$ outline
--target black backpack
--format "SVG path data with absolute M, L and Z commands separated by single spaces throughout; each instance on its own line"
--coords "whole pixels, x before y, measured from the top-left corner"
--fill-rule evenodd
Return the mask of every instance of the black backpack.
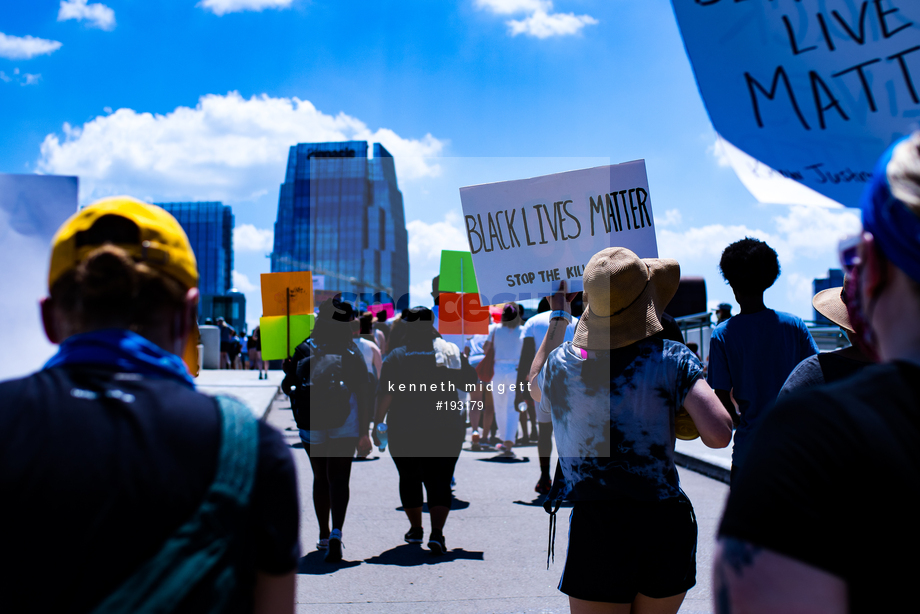
M 295 378 L 296 386 L 291 397 L 294 416 L 298 427 L 305 430 L 316 430 L 336 428 L 343 426 L 352 410 L 350 400 L 353 393 L 359 394 L 359 387 L 366 377 L 363 359 L 357 355 L 353 347 L 344 348 L 341 352 L 329 351 L 328 346 L 318 347 L 312 339 L 308 339 L 299 348 L 306 356 L 297 362 L 295 370 Z M 360 366 L 360 373 L 349 372 L 349 364 L 353 370 Z

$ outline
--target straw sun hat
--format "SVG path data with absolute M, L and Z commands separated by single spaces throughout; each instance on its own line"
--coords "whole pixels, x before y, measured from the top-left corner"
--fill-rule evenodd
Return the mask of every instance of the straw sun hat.
M 676 292 L 680 281 L 680 269 L 677 261 L 669 259 L 641 259 L 633 252 L 623 247 L 612 247 L 595 254 L 587 264 L 583 277 L 584 289 L 587 305 L 574 334 L 573 344 L 577 347 L 592 350 L 609 350 L 627 346 L 664 330 L 660 321 L 661 314 Z
M 814 296 L 812 302 L 815 309 L 822 315 L 835 324 L 853 334 L 854 330 L 849 320 L 845 299 L 845 288 L 849 280 L 845 280 L 844 287 L 837 287 L 825 289 Z

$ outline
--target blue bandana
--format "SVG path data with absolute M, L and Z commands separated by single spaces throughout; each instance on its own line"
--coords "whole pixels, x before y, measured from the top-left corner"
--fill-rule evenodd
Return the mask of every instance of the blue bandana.
M 124 372 L 141 374 L 152 377 L 178 380 L 194 389 L 194 383 L 183 362 L 178 356 L 164 350 L 138 334 L 124 329 L 105 329 L 71 336 L 62 343 L 57 353 L 45 364 L 43 368 L 74 365 L 92 365 L 113 366 Z
M 862 196 L 861 205 L 864 229 L 875 237 L 876 243 L 888 259 L 915 281 L 920 282 L 920 219 L 892 194 L 887 175 L 887 168 L 896 147 L 911 136 L 910 135 L 895 142 L 878 160 L 870 183 Z

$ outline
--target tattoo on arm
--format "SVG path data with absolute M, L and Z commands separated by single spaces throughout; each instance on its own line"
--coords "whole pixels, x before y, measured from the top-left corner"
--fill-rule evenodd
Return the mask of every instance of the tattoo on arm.
M 729 569 L 737 576 L 743 575 L 744 571 L 752 566 L 757 556 L 761 553 L 762 549 L 745 541 L 732 538 L 723 538 L 721 552 L 715 567 L 715 602 L 717 614 L 731 614 L 730 583 Z

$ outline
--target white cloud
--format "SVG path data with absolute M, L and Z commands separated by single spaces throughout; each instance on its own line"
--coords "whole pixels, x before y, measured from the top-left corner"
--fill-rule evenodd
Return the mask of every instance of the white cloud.
M 7 75 L 6 75 L 4 71 L 0 71 L 0 80 L 4 81 L 5 82 L 9 82 L 13 79 Z
M 34 74 L 24 73 L 21 81 L 21 85 L 25 86 L 26 85 L 30 85 L 35 84 L 41 79 L 41 74 Z
M 488 10 L 495 14 L 506 15 L 525 13 L 526 17 L 517 20 L 513 19 L 506 22 L 511 36 L 523 34 L 542 39 L 554 36 L 562 36 L 578 34 L 584 26 L 598 24 L 597 20 L 589 15 L 576 15 L 572 13 L 552 13 L 553 5 L 552 0 L 476 0 L 476 6 L 481 9 Z
M 236 202 L 251 199 L 278 188 L 283 179 L 289 146 L 301 142 L 360 140 L 382 143 L 395 157 L 398 177 L 402 180 L 438 175 L 441 169 L 429 159 L 441 153 L 446 143 L 428 134 L 419 139 L 407 139 L 384 127 L 373 131 L 361 121 L 342 112 L 334 116 L 320 112 L 310 102 L 296 98 L 273 98 L 263 94 L 246 100 L 235 91 L 225 95 L 205 94 L 194 108 L 180 107 L 162 116 L 123 108 L 104 116 L 99 116 L 79 127 L 63 124 L 63 135 L 49 134 L 44 139 L 37 167 L 40 172 L 80 176 L 82 202 L 108 195 L 125 193 L 157 200 L 216 200 Z
M 554 36 L 576 35 L 584 26 L 597 24 L 598 20 L 588 15 L 577 16 L 572 13 L 547 13 L 543 11 L 537 11 L 522 20 L 511 20 L 507 22 L 509 33 L 513 36 L 524 34 L 542 39 Z
M 252 11 L 261 11 L 265 9 L 281 9 L 290 7 L 293 0 L 203 0 L 196 5 L 210 11 L 219 16 L 229 13 L 235 12 Z
M 775 248 L 778 238 L 758 229 L 752 229 L 742 225 L 729 226 L 715 224 L 702 227 L 691 228 L 683 232 L 677 232 L 665 229 L 658 232 L 659 253 L 661 257 L 677 259 L 679 261 L 704 258 L 709 259 L 715 257 L 717 261 L 725 247 L 731 243 L 747 237 L 753 237 L 765 241 Z
M 799 257 L 814 258 L 833 257 L 840 239 L 858 232 L 862 225 L 858 213 L 852 209 L 828 209 L 810 206 L 790 206 L 786 215 L 774 217 L 775 232 L 769 232 L 740 225 L 728 226 L 717 224 L 694 228 L 681 232 L 664 229 L 658 232 L 659 251 L 662 257 L 674 258 L 678 260 L 715 257 L 717 261 L 725 247 L 735 241 L 748 237 L 756 238 L 766 242 L 777 251 L 782 264 L 790 263 Z
M 522 12 L 531 13 L 538 11 L 547 11 L 552 9 L 552 2 L 548 0 L 476 0 L 476 7 L 483 9 L 487 9 L 496 14 L 513 14 Z
M 407 224 L 410 267 L 413 279 L 420 280 L 410 286 L 410 297 L 413 305 L 431 305 L 431 280 L 439 274 L 441 250 L 470 251 L 461 216 L 455 209 L 447 212 L 442 221 L 431 223 L 415 220 Z
M 454 250 L 469 251 L 469 245 L 465 232 L 461 226 L 462 222 L 459 214 L 452 210 L 447 213 L 442 221 L 430 224 L 417 220 L 409 222 L 406 227 L 408 232 L 410 259 L 440 263 L 441 250 Z
M 713 156 L 718 166 L 724 168 L 730 168 L 732 165 L 724 140 L 718 137 L 707 149 L 707 153 Z
M 682 225 L 682 213 L 677 209 L 670 209 L 665 211 L 663 215 L 655 220 L 655 224 L 657 227 L 678 226 Z
M 234 251 L 271 252 L 273 248 L 273 230 L 269 229 L 260 229 L 251 224 L 243 224 L 234 228 L 233 235 L 233 241 Z
M 21 37 L 10 35 L 0 32 L 0 57 L 11 59 L 29 59 L 35 56 L 49 54 L 55 51 L 61 47 L 62 43 L 55 41 L 38 38 L 28 35 Z
M 61 0 L 60 7 L 57 19 L 59 21 L 72 20 L 70 19 L 81 21 L 85 19 L 88 26 L 108 31 L 112 30 L 116 27 L 115 15 L 114 11 L 109 7 L 100 3 L 87 4 L 88 0 Z
M 789 301 L 799 304 L 810 303 L 813 295 L 813 280 L 806 276 L 796 272 L 792 272 L 784 276 L 786 283 L 787 290 L 786 294 Z
M 249 280 L 248 276 L 235 270 L 232 273 L 232 284 L 235 289 L 241 292 L 252 292 L 258 290 L 258 287 Z
M 779 216 L 774 218 L 777 230 L 782 234 L 788 250 L 795 254 L 800 254 L 810 257 L 817 257 L 830 251 L 834 253 L 840 239 L 858 233 L 861 228 L 861 218 L 855 209 L 830 209 L 806 206 L 792 206 L 786 216 Z

